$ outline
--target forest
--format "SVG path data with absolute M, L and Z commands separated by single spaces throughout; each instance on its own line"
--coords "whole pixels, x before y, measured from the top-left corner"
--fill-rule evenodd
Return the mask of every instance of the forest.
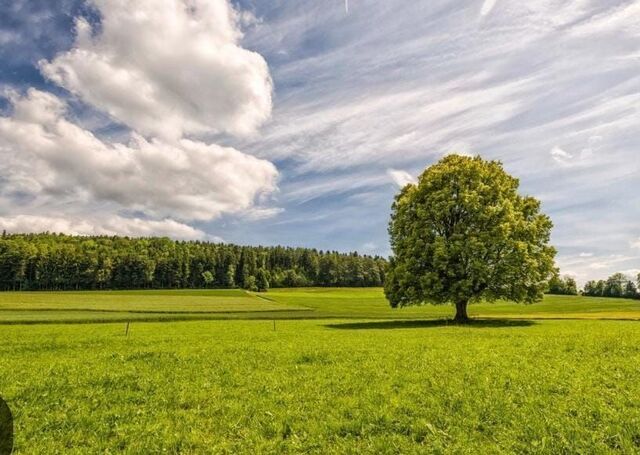
M 0 290 L 63 290 L 130 289 L 225 288 L 241 288 L 261 292 L 271 287 L 337 286 L 346 287 L 382 286 L 387 263 L 383 257 L 303 248 L 250 246 L 244 246 L 196 241 L 178 241 L 160 237 L 140 238 L 97 236 L 73 236 L 61 234 L 2 234 L 0 241 Z

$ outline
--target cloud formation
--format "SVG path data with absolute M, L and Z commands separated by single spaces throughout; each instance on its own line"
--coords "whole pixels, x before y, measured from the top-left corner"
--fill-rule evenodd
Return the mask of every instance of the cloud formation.
M 57 233 L 65 233 L 73 235 L 123 235 L 133 237 L 165 236 L 183 240 L 200 240 L 223 241 L 219 238 L 211 236 L 200 230 L 171 219 L 157 220 L 148 220 L 137 218 L 127 218 L 119 216 L 106 217 L 84 216 L 79 218 L 67 216 L 63 217 L 35 215 L 17 215 L 15 216 L 0 217 L 0 231 L 5 230 L 9 232 L 30 233 L 52 232 Z
M 393 169 L 388 169 L 387 173 L 391 178 L 394 183 L 400 188 L 402 188 L 408 184 L 412 184 L 417 182 L 416 178 L 406 171 Z
M 557 146 L 554 146 L 551 150 L 550 154 L 557 163 L 562 164 L 569 164 L 574 156 Z
M 225 213 L 237 213 L 251 209 L 257 197 L 273 192 L 276 188 L 278 172 L 272 163 L 240 152 L 232 148 L 183 139 L 172 142 L 155 139 L 148 140 L 134 133 L 129 144 L 103 142 L 92 133 L 65 119 L 65 103 L 54 95 L 30 88 L 25 96 L 12 94 L 13 115 L 0 118 L 0 178 L 3 182 L 2 194 L 9 197 L 17 195 L 33 198 L 61 198 L 89 203 L 112 203 L 120 207 L 141 212 L 152 217 L 177 217 L 184 220 L 207 220 Z
M 276 10 L 267 6 L 257 14 L 269 14 L 261 24 L 248 32 L 245 41 L 269 60 L 279 95 L 273 118 L 264 128 L 260 140 L 242 147 L 263 157 L 293 163 L 282 172 L 296 177 L 282 183 L 282 198 L 307 191 L 308 182 L 318 182 L 313 197 L 329 205 L 351 202 L 351 226 L 359 225 L 359 218 L 371 220 L 368 236 L 380 246 L 388 239 L 385 230 L 391 198 L 387 169 L 402 169 L 414 176 L 447 153 L 460 151 L 502 161 L 507 171 L 520 179 L 522 192 L 542 199 L 544 211 L 554 219 L 553 244 L 559 248 L 559 263 L 586 278 L 614 273 L 618 267 L 632 268 L 636 257 L 619 264 L 604 259 L 629 251 L 629 239 L 637 237 L 639 193 L 634 190 L 640 170 L 638 140 L 640 129 L 640 78 L 638 2 L 577 1 L 502 2 L 495 0 L 418 2 L 360 0 L 346 20 L 340 9 L 313 3 L 302 8 L 286 4 Z M 365 208 L 354 193 L 378 194 L 377 205 Z M 353 182 L 363 175 L 383 175 L 387 177 L 359 187 Z M 587 250 L 594 256 L 574 264 L 574 257 Z M 606 267 L 595 272 L 590 263 L 606 263 Z
M 270 116 L 272 85 L 266 61 L 258 54 L 241 47 L 238 42 L 242 35 L 238 23 L 245 17 L 235 11 L 226 0 L 92 0 L 101 15 L 100 28 L 94 28 L 83 17 L 76 20 L 76 39 L 73 48 L 56 56 L 52 61 L 40 61 L 41 72 L 51 80 L 112 117 L 143 134 L 175 139 L 189 133 L 230 132 L 234 135 L 251 133 Z
M 93 120 L 73 101 L 64 121 L 93 132 L 111 156 L 120 148 L 137 157 L 149 147 L 186 151 L 185 137 L 202 149 L 201 141 L 214 140 L 257 157 L 276 162 L 281 172 L 277 195 L 279 208 L 272 208 L 258 193 L 254 205 L 237 213 L 242 222 L 221 217 L 197 226 L 235 242 L 303 245 L 317 248 L 350 250 L 371 242 L 380 254 L 388 254 L 387 222 L 395 189 L 388 170 L 400 170 L 414 176 L 447 153 L 460 152 L 501 160 L 507 171 L 520 179 L 522 192 L 540 198 L 555 224 L 553 239 L 563 273 L 573 272 L 581 281 L 639 267 L 633 246 L 640 233 L 638 179 L 639 172 L 640 105 L 639 2 L 599 0 L 512 2 L 496 0 L 449 0 L 426 2 L 360 0 L 346 13 L 342 2 L 233 2 L 252 7 L 252 13 L 235 11 L 222 0 L 97 0 L 92 2 L 102 20 L 75 7 L 84 0 L 52 0 L 47 2 L 15 1 L 6 9 L 10 19 L 1 23 L 0 75 L 21 91 L 28 84 L 22 69 L 38 60 L 51 81 L 63 84 L 81 100 L 112 115 Z M 159 174 L 173 192 L 191 195 L 184 211 L 173 214 L 174 195 L 129 197 L 106 194 L 93 182 L 78 184 L 79 192 L 59 182 L 59 170 L 47 161 L 31 172 L 47 184 L 50 174 L 58 177 L 40 193 L 30 190 L 29 173 L 18 167 L 8 183 L 0 173 L 0 188 L 15 188 L 0 194 L 0 214 L 50 214 L 92 221 L 97 213 L 163 220 L 216 213 L 181 185 L 174 187 L 166 173 Z M 262 57 L 244 49 L 256 51 L 268 61 L 276 92 L 273 115 L 254 136 L 227 136 L 252 130 L 269 116 L 271 87 Z M 129 140 L 122 123 L 132 126 L 146 141 Z M 74 33 L 68 18 L 85 14 Z M 229 78 L 230 62 L 239 63 Z M 213 200 L 226 200 L 222 189 Z M 223 108 L 208 101 L 232 103 Z
M 58 51 L 42 59 L 42 54 L 29 47 L 43 76 L 72 93 L 82 103 L 69 103 L 63 96 L 26 86 L 27 80 L 15 84 L 26 91 L 4 90 L 9 102 L 0 115 L 0 228 L 27 232 L 48 231 L 81 234 L 165 235 L 187 239 L 219 239 L 187 224 L 194 221 L 209 221 L 229 213 L 245 219 L 263 219 L 279 214 L 282 208 L 269 207 L 269 196 L 277 190 L 278 172 L 272 163 L 229 147 L 201 141 L 219 132 L 242 136 L 255 131 L 271 114 L 272 81 L 264 57 L 241 46 L 242 28 L 261 22 L 249 11 L 236 11 L 227 0 L 87 0 L 86 4 L 65 4 L 61 16 L 87 14 L 75 19 L 75 40 L 65 33 L 49 37 Z M 50 18 L 62 5 L 26 7 L 22 2 L 11 7 L 12 23 L 38 24 L 51 35 L 55 22 L 35 18 Z M 12 42 L 12 37 L 32 34 L 30 25 L 22 30 L 0 28 L 0 45 Z M 117 131 L 115 135 L 100 133 L 101 128 Z M 69 24 L 68 18 L 57 24 Z
M 496 4 L 497 0 L 485 0 L 482 5 L 480 13 L 480 16 L 484 17 L 491 13 Z

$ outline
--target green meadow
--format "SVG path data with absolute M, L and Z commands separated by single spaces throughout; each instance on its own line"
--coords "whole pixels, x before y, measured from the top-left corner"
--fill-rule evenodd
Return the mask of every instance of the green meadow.
M 93 453 L 541 453 L 640 453 L 640 348 L 640 301 L 575 297 L 546 297 L 543 302 L 528 306 L 505 303 L 473 305 L 469 311 L 477 320 L 466 327 L 449 323 L 453 308 L 428 306 L 394 310 L 388 307 L 380 289 L 276 289 L 260 295 L 236 290 L 31 293 L 0 293 L 0 366 L 0 393 L 12 408 L 15 419 L 16 454 Z M 131 322 L 127 336 L 125 320 Z
M 175 320 L 188 319 L 278 317 L 294 316 L 300 311 L 307 313 L 313 310 L 293 304 L 282 304 L 265 297 L 250 294 L 242 290 L 177 290 L 168 291 L 42 292 L 16 292 L 0 293 L 0 324 L 18 323 L 90 322 Z
M 297 288 L 293 289 L 273 289 L 266 293 L 252 293 L 242 290 L 172 290 L 47 292 L 0 292 L 0 324 L 106 322 L 226 319 L 311 319 L 328 318 L 435 319 L 450 318 L 453 313 L 452 307 L 429 305 L 396 309 L 391 309 L 380 288 Z M 518 305 L 508 302 L 487 303 L 470 305 L 470 315 L 482 318 L 618 319 L 640 319 L 640 301 L 636 300 L 573 296 L 548 296 L 542 302 L 530 305 Z

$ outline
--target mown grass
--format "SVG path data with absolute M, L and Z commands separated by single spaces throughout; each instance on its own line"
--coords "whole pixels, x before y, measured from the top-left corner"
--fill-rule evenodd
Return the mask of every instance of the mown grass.
M 133 324 L 127 338 L 121 324 L 2 326 L 0 391 L 15 413 L 17 453 L 323 453 L 637 453 L 640 449 L 640 331 L 637 321 L 479 321 L 468 327 L 449 325 L 444 321 L 343 320 L 278 320 L 275 332 L 271 321 L 213 321 Z
M 453 317 L 453 307 L 428 305 L 391 309 L 380 288 L 299 288 L 297 289 L 272 289 L 267 295 L 276 302 L 312 308 L 324 316 L 337 317 L 363 317 L 412 319 L 430 317 L 434 318 Z M 476 317 L 523 318 L 545 318 L 640 319 L 640 300 L 568 296 L 545 295 L 542 302 L 526 305 L 503 301 L 470 305 L 469 314 Z
M 250 294 L 242 290 L 171 290 L 165 291 L 148 290 L 144 291 L 48 292 L 14 292 L 0 293 L 0 323 L 55 322 L 87 322 L 141 320 L 167 320 L 246 317 L 251 318 L 260 317 L 263 312 L 277 315 L 282 312 L 289 314 L 299 311 L 309 312 L 310 309 L 297 306 L 293 304 L 284 304 Z
M 169 291 L 148 290 L 150 291 L 107 291 L 85 292 L 18 292 L 0 293 L 0 310 L 76 310 L 150 312 L 195 312 L 252 311 L 282 309 L 283 305 L 272 301 L 258 298 L 241 290 L 219 290 L 203 291 L 199 290 Z
M 452 317 L 453 309 L 449 306 L 428 306 L 391 309 L 380 288 L 353 289 L 349 288 L 302 288 L 297 289 L 274 289 L 266 293 L 250 293 L 240 290 L 115 291 L 77 292 L 18 292 L 0 293 L 0 323 L 87 322 L 141 320 L 226 319 L 359 318 L 394 319 L 427 319 Z M 472 305 L 470 311 L 471 316 L 487 318 L 553 319 L 562 318 L 599 319 L 640 319 L 640 300 L 594 298 L 565 296 L 546 296 L 542 302 L 530 305 L 518 305 L 507 302 Z

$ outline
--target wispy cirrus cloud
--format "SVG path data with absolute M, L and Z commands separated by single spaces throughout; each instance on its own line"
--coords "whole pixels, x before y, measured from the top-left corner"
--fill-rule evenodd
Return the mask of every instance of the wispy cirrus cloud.
M 315 198 L 337 198 L 358 191 L 380 194 L 381 206 L 370 209 L 372 219 L 387 211 L 392 196 L 383 181 L 360 187 L 349 178 L 401 168 L 413 176 L 448 152 L 461 152 L 503 161 L 508 171 L 520 178 L 523 192 L 540 197 L 555 223 L 554 240 L 560 251 L 560 261 L 591 250 L 596 258 L 626 252 L 633 224 L 640 222 L 634 208 L 639 202 L 637 192 L 631 191 L 640 167 L 637 150 L 640 127 L 640 62 L 637 58 L 638 33 L 635 2 L 560 2 L 551 0 L 529 3 L 492 1 L 392 2 L 378 3 L 362 0 L 346 21 L 336 10 L 317 4 L 301 8 L 285 5 L 277 11 L 257 8 L 264 21 L 249 32 L 244 40 L 274 62 L 272 72 L 278 92 L 273 121 L 265 128 L 259 142 L 242 142 L 243 146 L 261 156 L 287 163 L 284 171 L 296 179 L 283 182 L 283 196 L 305 190 L 307 180 L 333 182 L 329 185 L 316 185 Z M 613 263 L 595 273 L 586 262 L 576 265 L 575 272 L 591 277 L 616 270 Z M 385 223 L 371 229 L 377 244 L 385 243 Z
M 554 146 L 551 150 L 551 155 L 555 161 L 561 164 L 568 164 L 573 160 L 574 156 L 557 146 Z
M 497 2 L 497 0 L 484 0 L 480 12 L 480 16 L 482 17 L 486 16 L 491 13 L 491 12 L 494 8 Z
M 417 182 L 417 179 L 407 172 L 402 170 L 392 169 L 388 169 L 387 172 L 393 182 L 400 188 L 404 187 L 408 184 L 412 184 Z

